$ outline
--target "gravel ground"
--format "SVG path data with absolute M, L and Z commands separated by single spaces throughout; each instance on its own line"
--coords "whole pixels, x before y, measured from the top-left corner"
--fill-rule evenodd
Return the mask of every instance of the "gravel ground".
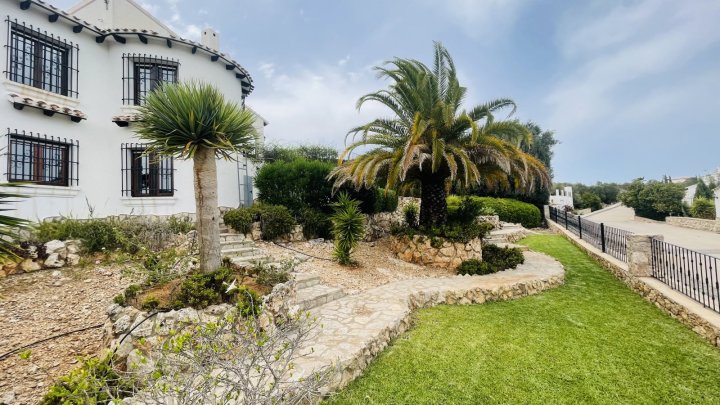
M 308 255 L 315 256 L 295 267 L 296 272 L 318 274 L 324 284 L 343 288 L 347 294 L 351 294 L 391 282 L 404 279 L 424 277 L 444 277 L 456 274 L 453 270 L 425 267 L 405 262 L 396 258 L 389 248 L 389 239 L 385 238 L 375 242 L 361 242 L 356 252 L 353 253 L 353 259 L 359 264 L 355 266 L 342 266 L 333 261 L 325 260 L 318 258 L 331 259 L 333 247 L 331 242 L 316 243 L 312 242 L 301 242 L 282 244 L 285 246 Z M 288 258 L 300 255 L 295 252 L 274 244 L 262 242 L 257 242 L 258 246 L 275 258 L 283 257 Z
M 106 319 L 105 310 L 115 296 L 124 290 L 132 281 L 122 276 L 119 266 L 99 266 L 94 268 L 61 269 L 56 271 L 40 271 L 0 279 L 0 355 L 24 345 L 69 331 L 103 323 Z M 104 347 L 101 327 L 44 342 L 31 348 L 30 361 L 21 359 L 16 353 L 0 360 L 0 403 L 25 404 L 37 403 L 56 379 L 78 366 L 80 357 L 96 354 Z

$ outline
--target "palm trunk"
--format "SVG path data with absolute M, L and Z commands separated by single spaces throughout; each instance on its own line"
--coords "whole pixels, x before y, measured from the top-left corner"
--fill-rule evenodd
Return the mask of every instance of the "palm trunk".
M 199 147 L 194 156 L 194 184 L 196 207 L 196 223 L 199 246 L 199 270 L 205 272 L 209 272 L 217 269 L 221 266 L 220 248 L 219 219 L 216 158 L 213 148 Z
M 420 226 L 437 226 L 442 225 L 446 222 L 447 216 L 447 206 L 445 186 L 445 176 L 436 174 L 421 179 L 421 193 Z

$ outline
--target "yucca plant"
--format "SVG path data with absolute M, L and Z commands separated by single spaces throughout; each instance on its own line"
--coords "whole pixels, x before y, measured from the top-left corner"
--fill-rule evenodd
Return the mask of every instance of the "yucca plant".
M 347 193 L 343 192 L 339 194 L 337 202 L 333 204 L 334 212 L 331 218 L 332 224 L 332 233 L 334 240 L 334 257 L 341 265 L 346 265 L 352 263 L 351 256 L 352 252 L 357 246 L 363 237 L 365 232 L 364 217 L 359 207 L 360 203 L 359 201 L 351 199 Z
M 199 266 L 202 271 L 214 271 L 221 265 L 217 187 L 217 176 L 216 159 L 234 160 L 241 152 L 252 150 L 255 146 L 257 134 L 253 125 L 254 117 L 252 113 L 232 102 L 226 101 L 222 93 L 216 88 L 208 84 L 193 82 L 174 84 L 164 84 L 147 96 L 145 105 L 140 108 L 141 119 L 137 124 L 136 131 L 141 138 L 149 143 L 148 153 L 156 153 L 160 155 L 169 155 L 182 159 L 193 159 L 194 182 L 199 250 Z
M 17 258 L 17 254 L 18 246 L 16 242 L 18 237 L 18 231 L 30 223 L 26 220 L 6 215 L 0 214 L 0 263 L 9 260 L 13 260 Z M 5 206 L 13 201 L 11 199 L 24 197 L 23 195 L 12 193 L 6 191 L 0 190 L 0 206 Z M 12 211 L 11 209 L 5 208 L 0 208 L 0 212 Z M 1 187 L 11 186 L 10 184 L 0 184 Z M 18 186 L 13 184 L 13 186 Z
M 517 147 L 532 136 L 526 126 L 515 120 L 496 121 L 493 113 L 511 107 L 510 116 L 515 110 L 515 103 L 509 99 L 499 99 L 464 110 L 460 109 L 467 90 L 459 84 L 454 63 L 448 51 L 439 43 L 435 43 L 434 63 L 431 68 L 416 60 L 397 58 L 377 68 L 379 77 L 392 80 L 389 88 L 365 95 L 358 100 L 358 108 L 368 101 L 380 102 L 392 112 L 392 118 L 379 118 L 349 131 L 354 140 L 340 156 L 340 164 L 331 174 L 337 188 L 349 181 L 357 188 L 379 183 L 390 189 L 416 186 L 420 188 L 421 203 L 419 220 L 421 226 L 437 226 L 445 223 L 447 216 L 446 189 L 449 182 L 458 181 L 467 187 L 477 184 L 504 185 L 510 180 L 520 189 L 530 192 L 537 186 L 550 186 L 550 177 L 542 164 Z M 352 160 L 344 161 L 355 148 L 372 148 Z

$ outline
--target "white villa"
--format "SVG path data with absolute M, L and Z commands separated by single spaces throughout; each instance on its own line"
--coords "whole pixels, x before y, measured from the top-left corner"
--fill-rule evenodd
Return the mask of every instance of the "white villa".
M 0 105 L 1 127 L 5 133 L 0 145 L 1 182 L 30 184 L 20 189 L 8 187 L 30 197 L 14 203 L 10 214 L 33 220 L 62 215 L 78 218 L 125 214 L 169 214 L 195 211 L 191 161 L 182 161 L 168 157 L 158 159 L 143 155 L 144 146 L 133 131 L 138 106 L 159 83 L 195 79 L 210 83 L 222 90 L 227 98 L 245 107 L 245 99 L 254 89 L 248 72 L 229 56 L 218 51 L 219 35 L 211 29 L 203 30 L 201 44 L 181 38 L 132 0 L 85 0 L 66 12 L 40 0 L 0 0 L 0 11 L 4 20 L 3 51 L 0 62 L 3 67 L 2 90 L 7 101 Z M 219 205 L 234 207 L 252 202 L 255 167 L 247 157 L 238 156 L 238 161 L 218 161 Z M 256 127 L 261 135 L 267 122 L 257 114 Z

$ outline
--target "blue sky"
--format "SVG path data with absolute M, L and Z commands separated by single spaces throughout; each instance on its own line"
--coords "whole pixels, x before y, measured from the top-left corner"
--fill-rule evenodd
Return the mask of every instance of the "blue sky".
M 628 181 L 635 177 L 658 178 L 665 174 L 676 176 L 701 174 L 720 166 L 720 28 L 720 0 L 572 1 L 508 0 L 374 0 L 352 1 L 324 0 L 143 0 L 139 2 L 184 37 L 198 39 L 201 27 L 212 26 L 220 32 L 221 47 L 252 73 L 256 89 L 247 102 L 271 123 L 265 130 L 268 140 L 288 144 L 315 143 L 343 147 L 346 130 L 385 112 L 371 105 L 359 112 L 354 108 L 357 97 L 387 85 L 375 77 L 372 67 L 395 56 L 431 61 L 432 40 L 442 41 L 453 55 L 464 85 L 469 89 L 466 107 L 495 98 L 510 97 L 518 103 L 517 118 L 535 121 L 544 128 L 555 130 L 560 143 L 555 150 L 555 176 L 557 181 Z M 55 0 L 56 5 L 67 8 L 75 1 Z

